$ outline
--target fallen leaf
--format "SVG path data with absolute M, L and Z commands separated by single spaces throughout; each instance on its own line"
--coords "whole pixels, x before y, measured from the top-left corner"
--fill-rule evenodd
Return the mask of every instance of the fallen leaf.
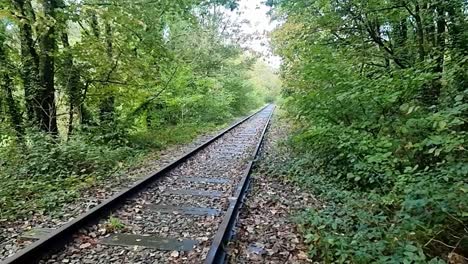
M 81 244 L 79 247 L 80 249 L 84 249 L 90 247 L 91 245 L 91 243 L 83 243 L 85 244 Z

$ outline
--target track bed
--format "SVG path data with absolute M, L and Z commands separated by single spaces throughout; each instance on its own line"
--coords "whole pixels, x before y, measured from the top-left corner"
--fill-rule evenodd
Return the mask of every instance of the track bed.
M 61 239 L 68 242 L 54 253 L 44 255 L 42 249 L 33 262 L 47 263 L 203 263 L 212 247 L 220 227 L 226 220 L 226 213 L 232 204 L 243 197 L 238 197 L 239 186 L 250 169 L 258 147 L 273 110 L 273 106 L 268 106 L 181 161 L 165 171 L 155 173 L 160 175 L 132 195 L 121 200 L 112 212 L 112 218 L 104 217 L 95 220 L 93 225 L 84 223 L 76 232 L 70 232 L 71 239 Z M 14 257 L 5 261 L 5 263 L 25 263 Z M 52 230 L 43 240 L 54 235 Z M 41 238 L 36 244 L 41 242 Z

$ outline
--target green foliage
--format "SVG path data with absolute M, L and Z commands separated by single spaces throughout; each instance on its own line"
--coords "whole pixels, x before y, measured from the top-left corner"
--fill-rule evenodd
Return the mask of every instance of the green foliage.
M 262 105 L 265 91 L 262 85 L 254 85 L 250 78 L 250 71 L 255 59 L 243 54 L 243 50 L 221 32 L 224 8 L 234 9 L 238 2 L 231 0 L 202 1 L 198 0 L 168 1 L 138 1 L 120 0 L 103 3 L 99 1 L 44 1 L 32 4 L 28 1 L 8 1 L 0 4 L 11 16 L 0 18 L 0 62 L 1 66 L 0 89 L 0 218 L 13 220 L 41 213 L 53 213 L 59 206 L 76 198 L 81 191 L 112 176 L 114 171 L 149 152 L 174 144 L 185 143 L 202 133 L 210 131 Z
M 279 97 L 281 90 L 281 81 L 279 77 L 276 72 L 263 62 L 258 60 L 253 67 L 251 74 L 251 79 L 253 84 L 256 88 L 255 91 L 258 91 L 257 98 L 264 97 L 264 101 L 269 102 L 273 102 Z
M 114 168 L 119 167 L 122 161 L 128 161 L 130 157 L 136 156 L 137 152 L 127 147 L 119 147 L 100 145 L 79 137 L 75 137 L 66 143 L 58 144 L 49 136 L 39 132 L 29 132 L 28 143 L 15 147 L 10 145 L 0 147 L 0 158 L 3 162 L 0 166 L 0 179 L 2 183 L 0 187 L 0 218 L 8 218 L 25 217 L 35 213 L 42 213 L 51 211 L 61 204 L 68 202 L 77 197 L 83 189 L 92 186 L 95 182 L 109 177 Z
M 332 262 L 373 263 L 402 263 L 406 261 L 412 261 L 418 263 L 425 263 L 438 260 L 423 253 L 429 251 L 438 252 L 439 244 L 425 244 L 433 239 L 441 239 L 453 245 L 460 243 L 461 248 L 465 247 L 467 240 L 460 241 L 460 230 L 464 229 L 463 214 L 467 209 L 464 197 L 466 197 L 466 183 L 456 183 L 444 180 L 442 175 L 435 174 L 413 173 L 399 176 L 398 186 L 384 194 L 379 189 L 365 192 L 353 190 L 347 190 L 348 184 L 339 184 L 329 177 L 310 169 L 310 158 L 302 156 L 284 165 L 287 169 L 284 173 L 304 187 L 308 188 L 323 199 L 326 203 L 323 208 L 312 208 L 298 216 L 297 220 L 305 234 L 306 242 L 310 244 L 310 254 L 315 258 L 319 258 L 328 263 Z
M 125 226 L 120 219 L 113 216 L 111 216 L 108 220 L 108 221 L 105 226 L 107 232 L 113 232 L 120 231 L 126 228 L 125 227 Z
M 328 263 L 434 263 L 447 261 L 449 252 L 467 256 L 468 232 L 468 198 L 466 176 L 468 172 L 466 149 L 467 138 L 468 93 L 466 89 L 467 55 L 465 48 L 456 44 L 464 36 L 459 29 L 466 29 L 466 8 L 457 1 L 444 4 L 439 1 L 421 1 L 429 5 L 423 10 L 418 2 L 384 1 L 312 1 L 272 1 L 279 15 L 284 15 L 286 21 L 274 34 L 275 50 L 283 57 L 282 78 L 286 87 L 283 91 L 284 103 L 289 115 L 296 123 L 296 134 L 289 140 L 296 156 L 285 166 L 286 174 L 303 186 L 309 188 L 322 197 L 326 204 L 325 208 L 311 209 L 298 218 L 311 246 L 311 255 Z M 450 45 L 430 39 L 435 35 Z M 407 21 L 421 19 L 413 25 Z M 439 10 L 450 10 L 447 14 Z
M 189 142 L 199 135 L 218 128 L 223 125 L 216 125 L 212 123 L 203 123 L 202 125 L 198 123 L 185 123 L 174 126 L 170 126 L 164 127 L 159 130 L 155 131 L 151 131 L 137 132 L 129 137 L 130 144 L 134 147 L 138 149 L 152 149 L 163 148 L 164 146 L 168 146 L 178 144 L 188 143 Z

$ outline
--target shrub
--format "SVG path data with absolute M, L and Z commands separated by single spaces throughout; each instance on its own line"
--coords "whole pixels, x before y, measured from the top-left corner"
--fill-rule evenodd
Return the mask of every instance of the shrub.
M 110 145 L 101 145 L 93 143 L 80 136 L 74 137 L 67 142 L 57 143 L 49 136 L 39 132 L 30 132 L 25 139 L 26 143 L 19 145 L 11 144 L 0 147 L 0 158 L 3 162 L 0 166 L 0 179 L 2 183 L 0 187 L 0 218 L 13 219 L 37 213 L 43 213 L 47 211 L 52 211 L 56 207 L 77 197 L 82 189 L 91 185 L 97 180 L 110 176 L 110 172 L 114 170 L 123 161 L 137 154 L 133 150 L 127 147 L 118 147 Z

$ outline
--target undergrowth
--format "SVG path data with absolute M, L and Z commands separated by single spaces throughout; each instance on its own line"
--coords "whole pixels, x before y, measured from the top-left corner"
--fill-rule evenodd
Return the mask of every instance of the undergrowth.
M 115 133 L 108 137 L 103 141 L 83 132 L 79 132 L 67 141 L 57 143 L 55 139 L 43 133 L 36 131 L 30 131 L 24 136 L 24 143 L 8 142 L 6 137 L 0 144 L 0 206 L 0 220 L 18 220 L 39 214 L 61 214 L 57 210 L 63 205 L 79 198 L 83 191 L 113 179 L 117 176 L 118 172 L 138 163 L 144 163 L 145 157 L 150 153 L 171 145 L 187 143 L 200 134 L 220 128 L 221 124 L 207 123 L 202 125 L 195 123 L 184 123 L 143 132 L 133 133 L 120 133 L 117 138 Z
M 468 244 L 467 208 L 468 186 L 466 179 L 466 162 L 442 162 L 436 167 L 421 169 L 416 166 L 406 166 L 401 170 L 403 159 L 394 159 L 393 144 L 367 143 L 366 139 L 372 139 L 362 133 L 355 133 L 334 128 L 327 129 L 327 137 L 317 135 L 311 136 L 311 132 L 321 133 L 325 131 L 316 124 L 313 128 L 308 127 L 308 133 L 298 128 L 284 145 L 289 151 L 286 160 L 271 168 L 272 175 L 279 175 L 295 183 L 305 191 L 312 192 L 324 203 L 324 207 L 310 208 L 295 217 L 310 247 L 309 255 L 314 259 L 329 263 L 444 263 L 467 254 Z
M 273 49 L 282 59 L 281 74 L 283 85 L 284 108 L 296 127 L 289 141 L 292 152 L 290 161 L 283 165 L 283 173 L 303 187 L 317 194 L 325 203 L 325 207 L 311 209 L 298 217 L 310 247 L 310 255 L 315 259 L 328 263 L 468 263 L 468 82 L 468 37 L 467 2 L 459 0 L 444 1 L 354 0 L 340 1 L 268 0 L 281 24 L 272 34 Z

